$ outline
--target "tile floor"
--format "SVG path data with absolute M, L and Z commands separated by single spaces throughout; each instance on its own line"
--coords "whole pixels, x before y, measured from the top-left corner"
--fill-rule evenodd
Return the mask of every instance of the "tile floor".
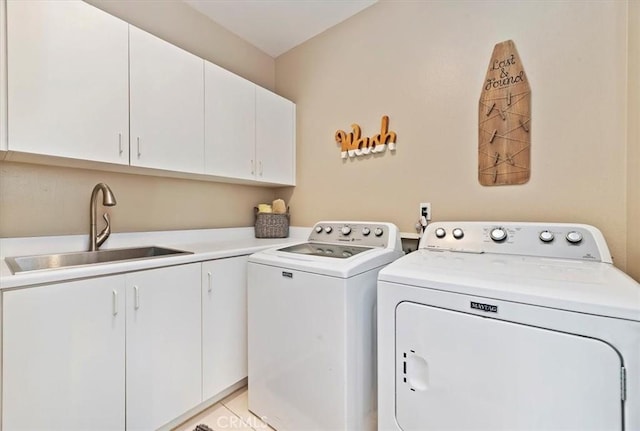
M 256 416 L 249 412 L 248 407 L 248 393 L 247 386 L 233 393 L 221 401 L 185 422 L 172 431 L 193 431 L 197 425 L 204 424 L 215 431 L 234 430 L 275 431 Z

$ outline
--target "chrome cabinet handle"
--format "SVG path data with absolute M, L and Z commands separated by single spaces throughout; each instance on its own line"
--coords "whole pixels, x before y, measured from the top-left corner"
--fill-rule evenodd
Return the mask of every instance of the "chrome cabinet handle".
M 140 158 L 141 154 L 140 137 L 137 137 L 137 157 Z
M 118 133 L 118 139 L 119 155 L 121 155 L 123 154 L 122 141 L 122 134 L 120 133 Z
M 251 164 L 251 174 L 254 175 L 255 171 L 254 166 L 255 166 L 253 158 L 250 162 Z
M 261 160 L 259 163 L 259 175 L 262 176 L 263 174 L 263 165 Z
M 134 288 L 134 309 L 139 309 L 140 307 L 139 289 L 137 285 L 135 285 Z
M 207 272 L 208 280 L 208 292 L 212 292 L 212 287 L 213 289 L 212 282 L 212 274 L 211 272 Z
M 117 292 L 114 288 L 114 290 L 112 290 L 112 306 L 113 314 L 115 317 L 118 313 L 118 309 Z

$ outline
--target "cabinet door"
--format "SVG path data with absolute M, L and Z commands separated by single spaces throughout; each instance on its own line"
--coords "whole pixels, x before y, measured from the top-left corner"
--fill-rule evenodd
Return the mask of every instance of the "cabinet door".
M 127 322 L 126 355 L 127 377 L 126 386 L 127 430 L 149 430 L 158 428 L 201 402 L 201 315 L 200 292 L 200 264 L 190 264 L 127 274 Z
M 9 150 L 121 164 L 129 164 L 128 143 L 129 136 L 128 65 L 128 24 L 82 1 L 55 2 L 51 1 L 8 1 L 7 5 L 8 23 L 8 128 Z
M 266 182 L 291 185 L 295 185 L 295 106 L 292 102 L 277 95 L 261 87 L 256 87 L 256 157 L 258 161 L 257 172 L 257 179 Z
M 195 173 L 203 173 L 204 138 L 204 60 L 135 27 L 130 26 L 130 83 L 131 135 L 131 165 Z
M 2 429 L 6 431 L 19 430 L 53 430 L 66 431 L 105 430 L 125 430 L 125 315 L 124 276 L 114 276 L 11 291 L 3 293 L 2 360 L 3 388 Z
M 203 401 L 210 398 L 247 376 L 247 264 L 248 256 L 241 256 L 202 263 L 203 357 Z
M 205 173 L 234 178 L 255 179 L 255 84 L 209 62 L 205 62 Z

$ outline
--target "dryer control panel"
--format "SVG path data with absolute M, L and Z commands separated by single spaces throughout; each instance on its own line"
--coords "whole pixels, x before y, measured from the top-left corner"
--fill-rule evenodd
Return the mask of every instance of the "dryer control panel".
M 378 222 L 328 221 L 319 222 L 313 227 L 308 240 L 312 242 L 343 244 L 347 243 L 358 246 L 391 248 L 394 249 L 399 246 L 400 237 L 399 230 L 394 224 Z
M 611 255 L 602 233 L 595 227 L 583 224 L 549 223 L 484 222 L 436 222 L 427 227 L 420 242 L 419 248 L 426 249 L 459 252 L 510 254 L 528 256 L 574 259 L 612 263 Z

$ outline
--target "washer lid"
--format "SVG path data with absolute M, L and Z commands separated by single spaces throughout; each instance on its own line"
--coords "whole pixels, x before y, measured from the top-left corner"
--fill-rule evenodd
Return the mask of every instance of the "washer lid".
M 613 265 L 606 263 L 561 259 L 491 254 L 478 254 L 421 249 L 399 259 L 382 270 L 379 275 L 379 280 L 388 282 L 517 302 L 597 315 L 640 321 L 640 285 Z
M 283 268 L 342 278 L 347 278 L 387 265 L 402 256 L 402 252 L 385 248 L 374 247 L 362 251 L 350 257 L 345 257 L 338 259 L 324 255 L 314 254 L 295 253 L 283 251 L 278 248 L 264 250 L 249 256 L 249 262 Z M 304 247 L 309 243 L 297 244 Z
M 341 259 L 346 259 L 368 250 L 372 249 L 372 247 L 348 246 L 350 245 L 319 243 L 309 242 L 277 249 L 281 252 L 305 255 L 321 256 L 325 257 Z

